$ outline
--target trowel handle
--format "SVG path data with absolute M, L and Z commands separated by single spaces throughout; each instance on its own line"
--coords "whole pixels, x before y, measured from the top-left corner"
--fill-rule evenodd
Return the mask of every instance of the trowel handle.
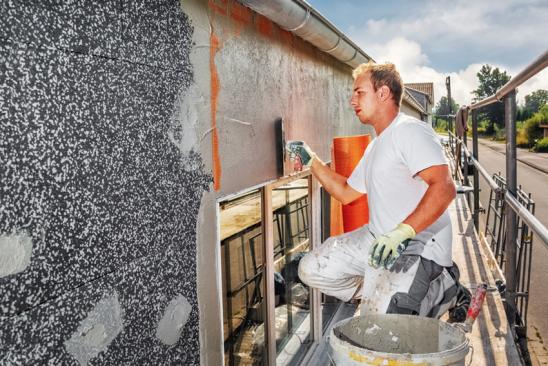
M 470 306 L 468 310 L 466 319 L 463 325 L 463 330 L 467 333 L 471 332 L 473 324 L 478 316 L 481 310 L 483 303 L 485 299 L 488 286 L 484 282 L 483 284 L 478 285 L 474 294 L 471 300 Z
M 474 321 L 479 314 L 485 298 L 487 290 L 487 284 L 483 283 L 477 287 L 473 297 L 469 308 L 467 314 L 467 320 L 471 317 Z

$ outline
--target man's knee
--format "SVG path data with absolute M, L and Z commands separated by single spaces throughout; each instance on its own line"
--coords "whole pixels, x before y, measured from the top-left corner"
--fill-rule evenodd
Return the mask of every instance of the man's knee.
M 391 314 L 419 315 L 421 304 L 421 299 L 417 299 L 408 293 L 400 292 L 393 295 L 390 302 L 386 313 Z
M 309 252 L 300 260 L 298 268 L 298 275 L 300 280 L 305 284 L 312 287 L 313 279 L 317 270 L 317 265 L 316 261 L 315 256 L 312 252 Z
M 446 296 L 451 296 L 451 289 L 454 285 L 454 280 L 443 267 L 432 261 L 421 257 L 411 285 L 407 291 L 395 293 L 390 300 L 387 313 L 391 313 L 417 315 L 432 317 L 437 310 L 440 304 Z
M 315 283 L 320 271 L 328 265 L 326 257 L 331 249 L 332 245 L 331 243 L 335 241 L 335 237 L 329 237 L 320 247 L 309 252 L 299 261 L 298 274 L 301 281 L 306 284 L 314 287 L 314 283 Z

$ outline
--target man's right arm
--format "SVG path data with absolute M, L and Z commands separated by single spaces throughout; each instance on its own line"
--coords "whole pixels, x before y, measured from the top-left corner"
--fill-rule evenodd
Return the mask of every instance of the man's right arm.
M 347 178 L 330 169 L 312 150 L 304 141 L 298 140 L 292 140 L 286 142 L 285 148 L 290 155 L 290 159 L 300 159 L 301 164 L 307 167 L 310 167 L 312 174 L 319 180 L 322 185 L 329 193 L 332 197 L 344 204 L 350 203 L 364 194 L 357 191 L 347 183 Z
M 362 196 L 364 194 L 357 191 L 347 183 L 347 178 L 333 170 L 320 160 L 316 158 L 312 161 L 311 170 L 312 174 L 316 177 L 321 184 L 328 192 L 332 197 L 344 204 L 350 203 Z

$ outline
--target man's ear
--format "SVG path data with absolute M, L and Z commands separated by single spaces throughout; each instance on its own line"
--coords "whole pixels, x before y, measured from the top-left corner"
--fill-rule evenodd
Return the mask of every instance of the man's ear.
M 385 85 L 384 85 L 379 88 L 380 92 L 380 94 L 379 95 L 382 101 L 385 101 L 390 98 L 390 92 L 391 94 L 389 87 Z

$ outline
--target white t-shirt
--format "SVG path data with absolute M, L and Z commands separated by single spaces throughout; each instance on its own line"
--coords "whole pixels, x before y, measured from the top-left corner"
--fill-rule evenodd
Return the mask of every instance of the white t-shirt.
M 399 113 L 392 123 L 376 138 L 368 145 L 360 161 L 347 181 L 350 186 L 360 192 L 368 194 L 369 216 L 369 228 L 374 236 L 377 237 L 393 229 L 413 212 L 429 186 L 416 174 L 429 167 L 448 164 L 438 137 L 429 125 L 405 114 Z M 442 266 L 452 266 L 452 231 L 450 218 L 447 209 L 433 224 L 418 234 L 407 248 L 406 253 L 419 254 L 423 257 L 432 260 Z

